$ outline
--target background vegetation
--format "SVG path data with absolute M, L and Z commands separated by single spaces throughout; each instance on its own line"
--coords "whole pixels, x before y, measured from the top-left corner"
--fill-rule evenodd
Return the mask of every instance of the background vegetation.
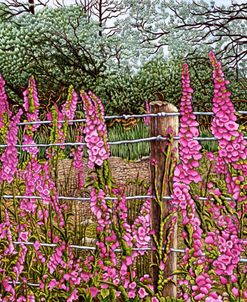
M 213 3 L 209 4 L 203 1 L 192 2 L 180 1 L 178 6 L 176 1 L 145 0 L 140 2 L 119 0 L 109 1 L 76 1 L 70 6 L 63 5 L 63 1 L 56 0 L 56 6 L 49 6 L 51 1 L 29 1 L 7 0 L 0 7 L 1 16 L 0 29 L 0 71 L 6 79 L 11 103 L 21 105 L 22 93 L 26 86 L 27 80 L 32 74 L 36 78 L 44 110 L 51 102 L 64 103 L 69 84 L 73 84 L 76 89 L 90 89 L 102 98 L 108 114 L 143 112 L 145 100 L 154 100 L 157 93 L 161 93 L 167 101 L 177 105 L 181 96 L 180 73 L 182 62 L 188 60 L 190 66 L 192 86 L 195 90 L 194 110 L 210 110 L 210 103 L 212 96 L 212 87 L 211 72 L 207 58 L 208 49 L 214 49 L 223 63 L 226 76 L 231 82 L 231 88 L 237 109 L 246 109 L 246 68 L 246 4 L 236 4 L 220 7 Z

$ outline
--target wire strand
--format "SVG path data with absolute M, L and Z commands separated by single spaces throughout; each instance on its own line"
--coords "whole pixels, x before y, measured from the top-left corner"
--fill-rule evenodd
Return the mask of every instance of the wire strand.
M 123 119 L 136 118 L 155 117 L 162 117 L 175 116 L 179 116 L 182 114 L 178 112 L 170 113 L 164 112 L 160 112 L 158 113 L 136 114 L 128 115 L 117 115 L 105 116 L 106 121 L 107 120 L 114 119 Z M 19 126 L 25 125 L 44 124 L 51 124 L 52 122 L 53 121 L 46 120 L 44 121 L 22 122 L 18 123 Z M 212 112 L 192 112 L 196 115 L 204 115 L 211 116 L 215 114 Z M 79 119 L 69 120 L 66 122 L 71 123 L 84 122 L 86 121 L 85 117 L 84 119 Z M 237 111 L 238 114 L 242 114 L 243 115 L 247 114 L 247 111 Z M 67 121 L 63 120 L 61 120 L 56 122 L 60 123 L 64 123 Z
M 87 246 L 71 244 L 70 243 L 69 247 L 74 249 L 87 250 L 96 250 L 96 247 L 94 246 Z M 32 246 L 36 243 L 32 242 L 30 242 L 14 241 L 13 244 L 18 245 L 27 245 Z M 153 249 L 150 247 L 146 247 L 142 248 L 132 248 L 133 251 L 150 251 Z M 39 242 L 40 246 L 49 247 L 56 247 L 57 245 L 58 244 L 48 243 L 40 243 Z M 175 253 L 185 253 L 185 250 L 181 249 L 171 248 L 171 251 Z M 239 262 L 247 263 L 247 258 L 240 258 Z M 115 249 L 114 252 L 122 252 L 122 250 L 120 249 Z M 202 254 L 202 256 L 205 256 L 205 254 Z
M 126 140 L 114 141 L 108 142 L 108 145 L 114 145 L 127 144 L 144 142 L 157 141 L 166 141 L 169 139 L 160 135 L 159 135 L 155 137 L 139 138 L 141 139 Z M 62 146 L 77 146 L 86 145 L 86 143 L 80 142 L 68 142 L 66 143 L 62 143 L 42 144 L 16 144 L 15 147 L 23 148 L 26 147 L 43 147 Z M 194 140 L 201 141 L 216 141 L 219 140 L 215 137 L 193 137 Z M 9 146 L 5 144 L 1 144 L 3 145 L 0 145 L 0 148 L 4 148 Z M 174 140 L 180 140 L 180 136 L 176 136 L 175 135 Z M 247 136 L 245 136 L 244 139 L 247 139 Z
M 42 197 L 40 196 L 27 196 L 23 195 L 19 196 L 9 195 L 2 195 L 2 198 L 9 199 L 15 199 L 13 198 L 20 199 L 42 199 Z M 61 200 L 67 200 L 82 201 L 84 202 L 92 200 L 89 198 L 91 197 L 80 197 L 58 196 L 58 199 Z M 125 196 L 126 200 L 145 199 L 153 199 L 156 197 L 152 195 L 136 195 L 134 196 Z M 118 199 L 117 197 L 107 196 L 106 195 L 105 200 L 114 200 Z M 200 196 L 197 198 L 196 199 L 204 201 L 208 200 L 208 198 L 206 197 L 200 197 Z M 163 199 L 167 200 L 171 200 L 173 198 L 170 196 L 163 196 Z M 231 201 L 233 199 L 226 197 L 223 199 Z

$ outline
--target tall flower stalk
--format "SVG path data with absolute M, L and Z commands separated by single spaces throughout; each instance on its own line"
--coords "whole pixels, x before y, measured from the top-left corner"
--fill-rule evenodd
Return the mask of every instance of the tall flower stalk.
M 2 154 L 0 159 L 2 163 L 2 166 L 0 172 L 0 183 L 4 182 L 2 181 L 7 181 L 7 183 L 11 183 L 14 179 L 18 170 L 17 168 L 18 166 L 18 153 L 16 145 L 18 140 L 17 133 L 18 135 L 18 125 L 16 125 L 20 122 L 20 118 L 22 114 L 22 110 L 19 110 L 19 111 L 16 115 L 12 117 L 9 123 L 8 131 L 6 135 L 6 142 L 7 146 Z
M 247 246 L 244 234 L 244 226 L 243 222 L 246 215 L 246 191 L 245 186 L 247 173 L 246 172 L 247 143 L 239 129 L 235 110 L 230 98 L 230 92 L 226 89 L 230 81 L 225 80 L 221 65 L 217 60 L 212 51 L 209 56 L 213 69 L 214 89 L 213 108 L 214 116 L 211 127 L 213 135 L 218 139 L 219 145 L 219 149 L 218 154 L 213 158 L 216 162 L 216 173 L 225 175 L 225 186 L 218 186 L 217 179 L 208 184 L 210 197 L 217 201 L 217 203 L 208 200 L 207 205 L 213 219 L 216 230 L 208 234 L 205 240 L 207 247 L 208 255 L 214 254 L 212 262 L 215 272 L 220 278 L 220 282 L 225 287 L 230 299 L 236 301 L 241 301 L 246 297 L 247 293 L 243 291 L 244 270 L 239 261 L 242 253 Z M 226 196 L 231 197 L 230 201 L 226 200 Z
M 172 201 L 174 205 L 182 214 L 182 222 L 184 231 L 182 233 L 183 238 L 186 245 L 185 254 L 183 258 L 183 263 L 181 267 L 186 271 L 190 278 L 183 279 L 178 281 L 182 290 L 182 297 L 187 301 L 191 297 L 195 301 L 201 301 L 206 297 L 211 295 L 212 282 L 209 277 L 207 265 L 204 262 L 204 258 L 202 250 L 203 245 L 202 236 L 203 232 L 200 220 L 197 214 L 196 201 L 192 198 L 190 186 L 194 183 L 199 183 L 202 179 L 197 169 L 200 165 L 199 161 L 202 157 L 200 152 L 201 146 L 196 139 L 199 135 L 198 127 L 198 123 L 192 109 L 192 96 L 193 90 L 190 85 L 190 78 L 187 64 L 183 64 L 182 71 L 182 82 L 183 94 L 180 109 L 181 114 L 179 135 L 180 137 L 179 145 L 180 162 L 176 167 L 174 171 Z
M 0 130 L 2 135 L 4 132 L 2 132 L 5 128 L 4 126 L 6 125 L 8 120 L 10 116 L 10 112 L 9 105 L 7 99 L 7 95 L 5 89 L 5 81 L 1 74 L 0 77 Z
M 135 269 L 133 267 L 134 261 L 137 256 L 144 251 L 133 251 L 134 246 L 138 248 L 148 247 L 150 238 L 149 231 L 150 218 L 149 214 L 150 208 L 150 202 L 148 199 L 141 210 L 140 216 L 137 218 L 132 226 L 128 224 L 127 209 L 127 204 L 126 199 L 123 194 L 123 188 L 115 185 L 111 178 L 109 171 L 109 148 L 107 144 L 107 133 L 104 118 L 104 109 L 101 100 L 91 92 L 87 93 L 82 90 L 81 95 L 83 101 L 86 119 L 86 123 L 84 128 L 85 138 L 88 150 L 89 157 L 88 164 L 89 168 L 94 169 L 96 174 L 93 178 L 93 187 L 91 190 L 91 209 L 98 222 L 97 233 L 98 235 L 96 244 L 99 257 L 97 264 L 98 269 L 95 272 L 92 283 L 100 271 L 101 277 L 101 290 L 94 293 L 100 298 L 102 291 L 107 290 L 111 287 L 116 288 L 115 296 L 120 295 L 125 302 L 138 297 L 143 298 L 148 295 L 147 291 L 152 292 L 152 288 L 150 284 L 151 279 L 147 276 L 137 285 Z M 120 248 L 122 253 L 119 260 L 115 250 Z M 111 196 L 111 200 L 106 199 L 106 195 Z M 142 286 L 146 281 L 146 286 Z M 117 268 L 120 264 L 120 270 Z
M 84 110 L 86 118 L 86 122 L 84 130 L 86 144 L 87 144 L 89 158 L 88 163 L 88 167 L 92 169 L 96 165 L 100 167 L 104 164 L 102 163 L 109 158 L 109 148 L 107 144 L 107 140 L 106 127 L 104 119 L 104 110 L 101 101 L 95 95 L 90 92 L 88 94 L 84 91 L 81 91 L 81 97 L 83 101 Z
M 39 101 L 38 94 L 34 77 L 31 77 L 28 82 L 28 88 L 23 92 L 24 98 L 24 104 L 23 106 L 26 112 L 27 120 L 27 122 L 38 122 L 39 120 Z M 35 145 L 34 139 L 33 139 L 35 131 L 36 132 L 40 125 L 38 123 L 36 124 L 25 125 L 23 139 L 23 144 L 31 145 Z M 33 146 L 33 147 L 26 146 L 22 149 L 30 153 L 32 157 L 34 157 L 38 154 L 39 150 L 37 147 Z

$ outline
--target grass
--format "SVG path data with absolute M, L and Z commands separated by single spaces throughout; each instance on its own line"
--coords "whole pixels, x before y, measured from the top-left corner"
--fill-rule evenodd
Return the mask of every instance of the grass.
M 113 126 L 108 129 L 108 141 L 115 141 L 130 140 L 143 138 L 149 136 L 149 128 L 143 122 L 139 122 L 139 123 L 127 129 L 120 123 L 117 123 Z M 138 143 L 133 143 L 117 145 L 111 145 L 111 155 L 114 156 L 119 157 L 130 160 L 136 160 L 149 155 L 150 151 L 150 144 L 147 142 L 142 142 Z M 34 135 L 34 141 L 38 144 L 49 144 L 50 136 L 50 127 L 46 125 L 41 125 Z M 75 141 L 75 135 L 77 124 L 69 126 L 67 135 L 66 142 L 71 142 Z M 19 148 L 19 162 L 25 162 L 27 159 L 28 153 L 21 148 Z M 38 159 L 44 159 L 45 157 L 46 147 L 39 147 Z M 65 157 L 70 157 L 71 149 L 74 146 L 66 146 L 64 150 Z M 18 135 L 19 143 L 21 143 L 24 131 L 24 127 L 20 127 Z M 84 156 L 87 157 L 86 147 L 85 150 Z
M 216 141 L 200 141 L 200 143 L 203 149 L 207 151 L 214 152 L 216 152 L 218 149 L 218 142 Z M 210 130 L 206 127 L 202 127 L 204 126 L 200 127 L 200 136 L 205 138 L 206 137 L 213 137 L 213 136 Z
M 108 134 L 108 140 L 111 141 L 133 140 L 136 139 L 145 138 L 149 136 L 149 127 L 141 121 L 132 127 L 127 129 L 120 123 L 115 124 L 114 126 L 109 129 Z M 150 143 L 146 142 L 142 142 L 138 143 L 115 145 L 111 145 L 111 155 L 119 157 L 130 160 L 137 160 L 145 156 L 149 156 L 150 150 Z

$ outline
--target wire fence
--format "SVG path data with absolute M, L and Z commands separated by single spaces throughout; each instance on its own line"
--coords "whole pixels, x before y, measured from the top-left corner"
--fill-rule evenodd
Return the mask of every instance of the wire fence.
M 109 141 L 108 144 L 109 145 L 131 144 L 136 143 L 144 142 L 159 141 L 165 141 L 169 139 L 158 134 L 158 136 L 144 138 L 128 140 L 113 141 Z M 46 147 L 65 146 L 86 146 L 86 143 L 82 142 L 63 142 L 65 143 L 61 143 L 41 144 L 17 144 L 13 146 L 21 148 L 32 147 Z M 201 141 L 217 141 L 217 137 L 195 137 L 194 140 Z M 1 146 L 0 144 L 0 148 L 4 148 L 9 146 L 6 144 L 2 144 Z M 173 138 L 174 140 L 178 140 L 181 138 L 178 136 L 174 136 Z M 243 138 L 247 139 L 247 135 Z
M 16 198 L 17 199 L 42 199 L 42 197 L 40 196 L 27 196 L 23 195 L 19 196 L 9 195 L 2 195 L 3 198 L 10 199 Z M 58 199 L 61 200 L 71 200 L 78 201 L 87 202 L 91 200 L 89 197 L 74 197 L 62 196 L 58 196 Z M 148 195 L 135 195 L 133 196 L 126 196 L 126 200 L 147 199 L 154 199 L 155 197 L 156 196 Z M 116 197 L 107 196 L 103 199 L 108 200 L 115 200 L 118 198 Z M 208 198 L 206 197 L 200 197 L 200 196 L 196 199 L 203 201 L 208 200 Z M 170 196 L 163 196 L 163 199 L 167 200 L 171 200 L 173 198 Z M 231 201 L 232 199 L 228 197 L 225 197 L 225 200 Z
M 160 112 L 158 113 L 136 114 L 128 115 L 117 115 L 105 116 L 106 121 L 107 120 L 116 119 L 123 119 L 136 118 L 155 117 L 162 117 L 175 116 L 179 116 L 182 114 L 178 112 L 170 113 L 164 112 Z M 51 124 L 52 122 L 53 121 L 46 120 L 45 121 L 41 121 L 25 122 L 18 123 L 19 126 L 24 125 L 44 124 Z M 70 120 L 64 121 L 66 120 L 62 120 L 56 121 L 59 123 L 64 123 L 66 122 L 71 123 L 84 122 L 87 120 L 85 119 L 72 119 L 74 120 Z M 192 112 L 196 115 L 201 115 L 212 116 L 215 114 L 212 112 Z M 236 113 L 244 115 L 247 114 L 247 111 L 237 111 Z
M 93 246 L 89 246 L 79 245 L 70 244 L 69 247 L 73 249 L 91 251 L 95 251 L 97 247 Z M 28 242 L 14 241 L 13 244 L 17 245 L 21 245 L 34 246 L 35 243 L 33 242 Z M 132 248 L 133 251 L 144 251 L 144 252 L 148 251 L 152 251 L 152 248 L 150 247 L 145 247 L 143 248 Z M 40 243 L 40 246 L 53 248 L 57 247 L 57 244 L 49 243 Z M 186 251 L 182 249 L 178 249 L 170 248 L 171 252 L 176 253 L 180 253 L 184 254 L 185 252 Z M 40 284 L 38 283 L 29 283 L 28 281 L 27 285 L 29 286 L 36 287 L 40 287 Z M 18 281 L 12 282 L 14 281 L 9 281 L 8 283 L 13 285 L 22 284 L 22 283 Z M 247 258 L 240 258 L 239 262 L 242 263 L 247 263 Z M 119 253 L 123 252 L 122 251 L 121 249 L 115 249 L 114 252 Z M 204 252 L 201 256 L 205 256 Z
M 70 244 L 69 247 L 74 249 L 85 250 L 92 250 L 92 251 L 96 250 L 96 247 L 94 246 L 90 246 L 76 245 Z M 16 241 L 12 243 L 16 245 L 22 245 L 20 244 L 33 246 L 36 243 L 32 242 L 24 242 Z M 142 248 L 132 248 L 133 251 L 150 251 L 153 249 L 150 247 L 146 247 Z M 49 243 L 40 243 L 40 246 L 49 247 L 57 247 L 57 244 Z M 185 250 L 181 249 L 177 249 L 171 248 L 171 251 L 177 253 L 185 253 Z M 247 259 L 241 257 L 240 262 L 247 263 Z M 112 251 L 120 253 L 122 252 L 122 249 L 116 249 Z M 204 252 L 201 256 L 205 256 Z M 164 249 L 165 251 L 165 248 Z
M 161 117 L 178 116 L 182 115 L 178 112 L 174 113 L 158 112 L 160 113 L 152 114 L 153 113 L 145 114 L 121 115 L 104 116 L 106 120 L 117 119 L 142 118 L 155 117 Z M 143 142 L 160 141 L 164 141 L 169 139 L 160 135 L 152 137 L 142 138 L 129 140 L 113 141 L 108 142 L 109 145 L 129 144 Z M 16 144 L 15 146 L 19 148 L 26 147 L 41 147 L 64 146 L 76 146 L 87 145 L 83 142 L 63 142 L 65 143 L 43 144 Z M 86 197 L 60 196 L 56 197 L 60 200 L 65 200 L 85 202 L 89 202 L 91 198 Z M 9 195 L 2 195 L 2 198 L 9 199 L 42 199 L 42 196 L 27 196 L 23 195 L 19 196 Z M 92 251 L 96 250 L 96 246 L 91 246 L 70 244 L 70 248 L 80 250 Z M 133 196 L 126 196 L 126 200 L 147 199 L 152 199 L 155 197 L 151 195 L 135 195 Z M 28 125 L 43 124 L 52 124 L 52 121 L 44 120 L 45 121 L 23 122 L 18 123 L 18 126 Z M 200 141 L 215 141 L 218 139 L 215 137 L 194 137 L 193 139 Z M 57 122 L 62 123 L 68 122 L 69 124 L 74 123 L 78 123 L 87 121 L 84 119 L 76 119 L 72 120 L 61 120 Z M 14 241 L 13 244 L 18 245 L 23 245 L 32 246 L 36 243 L 25 241 Z M 48 243 L 40 243 L 40 246 L 47 247 L 55 248 L 58 244 Z M 201 115 L 212 116 L 215 114 L 212 112 L 194 112 L 195 115 Z M 147 247 L 141 248 L 133 248 L 133 250 L 140 251 L 152 251 L 151 247 Z M 171 251 L 175 253 L 185 253 L 185 250 L 181 249 L 176 249 L 172 248 Z M 200 196 L 196 199 L 203 201 L 207 200 L 210 198 Z M 41 286 L 37 283 L 26 283 L 30 286 L 38 287 Z M 238 111 L 237 113 L 241 115 L 247 115 L 247 111 Z M 114 200 L 118 198 L 108 196 L 104 198 L 107 200 Z M 163 196 L 163 199 L 167 200 L 171 200 L 173 198 L 170 196 Z M 241 258 L 240 261 L 242 263 L 247 263 L 247 258 Z M 14 282 L 8 282 L 11 284 L 21 284 L 21 282 L 16 281 Z M 121 254 L 121 249 L 115 249 L 114 251 Z M 179 136 L 175 136 L 174 139 L 179 141 L 180 137 Z M 3 144 L 0 147 L 0 148 L 4 148 L 9 145 Z M 225 200 L 233 200 L 230 198 L 225 196 Z M 247 136 L 243 138 L 247 139 Z
M 119 115 L 105 116 L 105 119 L 123 119 L 136 118 L 159 117 L 179 116 L 182 115 L 178 112 L 170 113 L 163 112 L 155 113 L 144 114 L 124 115 Z M 165 141 L 169 139 L 160 135 L 156 136 L 134 139 L 127 140 L 111 141 L 108 142 L 109 145 L 131 144 L 144 142 L 159 141 Z M 64 143 L 36 144 L 16 144 L 15 146 L 19 148 L 34 147 L 53 147 L 58 146 L 56 147 L 63 146 L 84 146 L 87 144 L 84 142 L 62 142 Z M 45 124 L 51 124 L 53 121 L 45 120 L 46 121 L 23 122 L 19 123 L 18 126 L 26 125 Z M 217 141 L 217 137 L 195 137 L 192 139 L 199 141 Z M 69 123 L 84 122 L 87 120 L 85 119 L 76 119 L 72 120 L 66 120 L 61 120 L 57 122 L 62 123 L 68 122 Z M 211 116 L 215 114 L 212 112 L 194 112 L 195 115 L 204 115 Z M 237 114 L 247 115 L 247 111 L 238 111 Z M 8 146 L 7 144 L 0 144 L 0 148 L 4 148 Z M 175 140 L 179 140 L 180 139 L 179 135 L 172 138 Z M 243 138 L 247 139 L 247 135 Z

